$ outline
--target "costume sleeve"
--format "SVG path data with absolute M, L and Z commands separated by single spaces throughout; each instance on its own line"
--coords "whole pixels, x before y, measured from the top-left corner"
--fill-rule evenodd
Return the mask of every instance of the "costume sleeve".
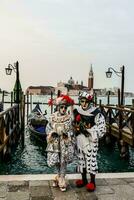
M 52 116 L 51 118 L 50 116 L 49 121 L 46 128 L 47 141 L 48 143 L 50 139 L 51 141 L 51 135 L 53 131 L 52 122 Z
M 72 127 L 72 120 L 73 122 L 72 117 L 71 115 L 68 123 L 68 136 L 70 137 L 74 136 L 73 130 Z
M 88 130 L 89 134 L 90 133 L 93 140 L 97 140 L 102 137 L 103 137 L 103 136 L 106 131 L 106 125 L 104 116 L 100 113 L 98 113 L 95 117 L 95 125 L 89 129 Z

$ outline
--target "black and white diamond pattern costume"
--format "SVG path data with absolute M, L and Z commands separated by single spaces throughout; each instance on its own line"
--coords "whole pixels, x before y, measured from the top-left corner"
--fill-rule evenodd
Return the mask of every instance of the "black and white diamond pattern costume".
M 104 134 L 106 131 L 105 119 L 103 115 L 101 113 L 99 109 L 95 107 L 91 107 L 87 110 L 83 110 L 81 106 L 73 111 L 78 112 L 76 113 L 80 114 L 81 118 L 84 118 L 85 122 L 92 121 L 92 124 L 91 128 L 86 128 L 86 130 L 87 134 L 85 135 L 81 130 L 79 133 L 76 138 L 77 142 L 78 156 L 79 161 L 78 164 L 78 172 L 83 173 L 83 169 L 86 168 L 86 172 L 92 174 L 96 174 L 98 170 L 97 160 L 98 142 L 99 138 L 101 138 Z M 92 120 L 91 119 L 92 117 Z

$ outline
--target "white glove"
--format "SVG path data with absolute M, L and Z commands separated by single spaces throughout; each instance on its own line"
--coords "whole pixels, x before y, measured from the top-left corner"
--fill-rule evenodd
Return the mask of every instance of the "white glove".
M 91 137 L 92 142 L 97 142 L 98 140 L 97 134 L 95 130 L 91 128 L 86 130 L 89 132 L 89 133 Z

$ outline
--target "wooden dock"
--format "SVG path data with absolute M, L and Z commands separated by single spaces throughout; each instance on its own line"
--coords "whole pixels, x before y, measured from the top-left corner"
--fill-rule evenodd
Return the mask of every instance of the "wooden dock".
M 117 141 L 119 146 L 120 152 L 121 157 L 125 157 L 128 156 L 129 152 L 128 147 L 129 144 L 132 147 L 134 147 L 134 101 L 131 103 L 133 103 L 131 107 L 119 107 L 118 105 L 114 106 L 106 105 L 101 105 L 100 103 L 100 108 L 106 119 L 106 123 L 107 129 L 106 138 L 109 138 L 109 141 L 112 142 Z
M 106 136 L 105 134 L 106 140 L 106 141 L 110 141 L 112 143 L 117 142 L 120 150 L 120 153 L 121 157 L 127 157 L 129 153 L 128 146 L 134 147 L 134 101 L 133 99 L 132 104 L 132 105 L 128 107 L 126 106 L 123 107 L 118 105 L 115 106 L 111 105 L 102 105 L 100 101 L 99 106 L 106 119 L 107 131 Z M 30 95 L 22 95 L 21 101 L 19 105 L 14 105 L 13 101 L 9 102 L 11 103 L 11 107 L 8 109 L 1 112 L 0 113 L 0 159 L 2 159 L 11 153 L 12 146 L 20 141 L 23 147 L 24 145 L 24 138 L 25 120 L 25 116 L 28 116 L 30 112 L 31 105 L 37 103 L 32 101 L 32 96 Z M 53 111 L 53 105 L 49 108 L 51 109 L 51 114 Z M 53 94 L 51 94 L 51 99 L 53 96 Z M 42 104 L 42 102 L 38 102 L 40 104 Z M 47 102 L 43 104 L 48 104 Z

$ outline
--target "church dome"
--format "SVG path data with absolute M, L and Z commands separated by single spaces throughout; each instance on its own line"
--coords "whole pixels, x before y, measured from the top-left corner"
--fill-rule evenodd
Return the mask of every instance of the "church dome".
M 68 79 L 68 84 L 72 85 L 76 84 L 75 83 L 72 77 L 70 77 L 69 81 Z

